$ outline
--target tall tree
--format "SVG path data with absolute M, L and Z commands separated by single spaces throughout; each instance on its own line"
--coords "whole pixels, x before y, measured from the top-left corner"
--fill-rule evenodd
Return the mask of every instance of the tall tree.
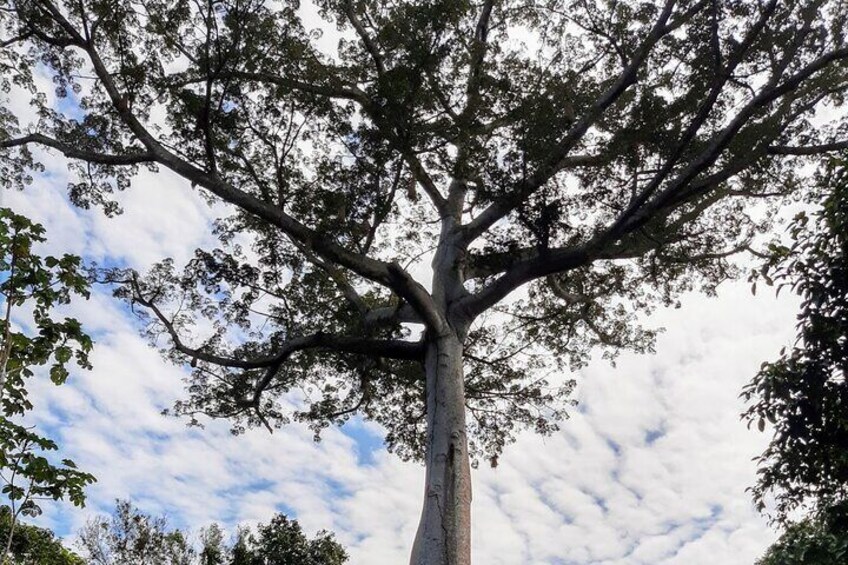
M 166 333 L 171 358 L 192 368 L 188 399 L 176 405 L 179 413 L 231 418 L 236 432 L 253 425 L 279 426 L 294 418 L 320 429 L 358 413 L 386 427 L 388 448 L 426 466 L 424 505 L 411 559 L 413 565 L 470 563 L 471 461 L 496 458 L 520 428 L 549 434 L 566 414 L 572 381 L 550 376 L 552 370 L 581 367 L 592 348 L 650 350 L 655 333 L 636 324 L 635 316 L 696 287 L 709 291 L 736 272 L 726 257 L 747 248 L 756 234 L 769 228 L 773 207 L 800 189 L 799 160 L 848 147 L 842 122 L 810 124 L 821 108 L 841 105 L 848 83 L 845 0 L 530 0 L 315 0 L 319 21 L 297 1 L 236 0 L 5 0 L 0 10 L 3 77 L 30 92 L 39 117 L 30 124 L 4 110 L 1 143 L 6 183 L 25 184 L 36 144 L 66 155 L 78 174 L 69 191 L 74 203 L 118 211 L 109 193 L 126 188 L 138 167 L 167 168 L 233 211 L 214 226 L 222 246 L 199 251 L 185 269 L 166 259 L 145 275 L 113 271 L 122 296 L 149 316 L 151 333 Z M 63 104 L 51 104 L 42 71 Z M 422 257 L 431 257 L 430 269 L 417 267 Z

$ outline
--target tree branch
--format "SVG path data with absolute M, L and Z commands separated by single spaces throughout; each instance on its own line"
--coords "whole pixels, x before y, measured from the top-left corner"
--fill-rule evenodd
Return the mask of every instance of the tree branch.
M 354 86 L 330 85 L 320 85 L 299 80 L 285 77 L 266 72 L 229 71 L 221 70 L 215 75 L 222 79 L 237 79 L 251 82 L 266 83 L 296 91 L 331 98 L 355 101 L 364 106 L 368 104 L 369 100 L 365 92 Z M 195 77 L 193 78 L 186 78 L 172 82 L 167 86 L 174 87 L 179 87 L 206 81 L 205 77 Z
M 93 44 L 86 42 L 54 5 L 44 0 L 53 19 L 75 39 L 80 41 L 113 106 L 130 131 L 156 161 L 197 185 L 206 189 L 223 200 L 274 225 L 291 239 L 299 241 L 323 258 L 349 269 L 363 277 L 388 287 L 411 304 L 434 331 L 440 332 L 446 327 L 428 292 L 397 264 L 390 264 L 347 250 L 339 245 L 327 240 L 279 208 L 233 186 L 214 174 L 209 173 L 186 161 L 168 149 L 152 135 L 128 107 L 112 76 Z
M 848 58 L 848 46 L 825 54 L 820 57 L 783 81 L 779 83 L 780 76 L 776 76 L 753 98 L 743 107 L 724 129 L 720 130 L 702 153 L 697 157 L 661 192 L 651 201 L 646 200 L 638 206 L 632 205 L 625 210 L 607 231 L 604 239 L 613 240 L 645 223 L 653 213 L 673 201 L 677 203 L 682 202 L 677 192 L 713 164 L 741 130 L 757 112 L 783 95 L 799 87 L 805 81 L 834 61 Z M 687 197 L 693 195 L 693 191 L 687 191 Z
M 461 124 L 470 121 L 476 112 L 480 99 L 480 91 L 482 68 L 488 48 L 489 23 L 494 5 L 494 0 L 486 0 L 483 5 L 475 29 L 471 50 L 471 60 L 466 89 L 466 106 L 458 117 Z
M 401 303 L 396 306 L 381 307 L 369 310 L 365 315 L 364 324 L 367 327 L 372 327 L 384 324 L 397 323 L 423 323 L 421 318 L 407 303 Z
M 77 145 L 72 145 L 39 133 L 34 133 L 18 138 L 0 141 L 0 148 L 10 148 L 34 144 L 43 145 L 57 150 L 69 158 L 82 160 L 93 163 L 106 165 L 121 166 L 155 162 L 155 156 L 149 151 L 119 155 L 115 154 L 107 154 L 86 150 Z
M 329 263 L 316 256 L 306 247 L 295 242 L 296 245 L 304 255 L 306 259 L 324 271 L 336 285 L 340 290 L 345 298 L 357 312 L 364 317 L 369 310 L 362 298 L 356 290 L 350 283 L 342 272 Z
M 672 153 L 664 162 L 661 168 L 653 177 L 645 188 L 629 203 L 627 208 L 616 223 L 617 224 L 643 206 L 670 174 L 686 149 L 701 129 L 711 113 L 714 106 L 736 67 L 742 62 L 746 54 L 764 28 L 776 8 L 777 0 L 772 0 L 769 4 L 765 6 L 757 21 L 748 32 L 743 40 L 731 55 L 727 64 L 722 68 L 713 81 L 706 97 L 699 106 L 694 118 L 690 123 L 677 143 Z M 614 224 L 612 232 L 617 228 Z
M 509 267 L 503 275 L 476 293 L 459 300 L 455 307 L 471 319 L 480 314 L 501 300 L 516 288 L 536 278 L 576 268 L 587 264 L 592 260 L 595 249 L 589 244 L 566 248 L 540 250 L 534 254 L 524 257 L 519 254 L 517 260 L 509 263 Z
M 784 146 L 782 145 L 770 146 L 767 151 L 769 155 L 791 155 L 802 156 L 819 155 L 824 153 L 848 150 L 848 140 L 842 141 L 815 145 L 801 146 Z
M 377 46 L 360 21 L 355 12 L 351 0 L 345 0 L 344 5 L 344 13 L 358 35 L 372 59 L 375 65 L 377 71 L 378 77 L 382 77 L 385 73 L 385 67 L 383 59 Z
M 133 301 L 150 310 L 166 330 L 176 350 L 193 359 L 224 367 L 241 369 L 278 368 L 295 352 L 310 349 L 320 349 L 342 353 L 351 353 L 402 360 L 423 361 L 424 349 L 422 343 L 387 339 L 375 339 L 366 337 L 329 334 L 321 332 L 289 339 L 278 347 L 278 352 L 273 355 L 249 359 L 239 359 L 208 353 L 199 348 L 191 348 L 182 341 L 173 323 L 161 310 L 154 301 L 143 296 L 137 281 L 134 277 L 129 281 L 133 289 Z
M 0 49 L 5 48 L 16 43 L 23 41 L 35 35 L 32 31 L 28 31 L 30 32 L 23 33 L 11 38 L 4 40 L 0 40 Z

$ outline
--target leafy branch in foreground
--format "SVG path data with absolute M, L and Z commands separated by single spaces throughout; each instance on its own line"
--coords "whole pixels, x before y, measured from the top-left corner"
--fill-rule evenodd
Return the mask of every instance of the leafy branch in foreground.
M 791 247 L 775 248 L 772 258 L 757 275 L 782 288 L 787 287 L 801 298 L 796 344 L 782 353 L 777 361 L 765 364 L 742 394 L 751 405 L 743 416 L 752 424 L 756 422 L 761 431 L 769 421 L 773 429 L 773 438 L 759 460 L 759 478 L 753 493 L 760 509 L 765 509 L 767 497 L 776 498 L 775 519 L 787 523 L 795 510 L 820 510 L 848 501 L 848 331 L 848 169 L 841 160 L 828 167 L 819 198 L 820 209 L 813 216 L 800 212 L 790 228 Z
M 54 319 L 52 310 L 69 302 L 73 293 L 88 297 L 88 282 L 78 257 L 66 255 L 59 258 L 38 255 L 33 248 L 44 241 L 44 228 L 3 207 L 0 211 L 0 306 L 4 315 L 0 321 L 0 427 L 0 477 L 3 496 L 8 500 L 7 515 L 8 527 L 0 549 L 0 563 L 4 563 L 15 542 L 15 531 L 20 515 L 38 516 L 44 501 L 68 498 L 76 506 L 84 505 L 84 488 L 95 480 L 92 475 L 79 471 L 70 459 L 55 461 L 47 455 L 59 448 L 54 441 L 15 421 L 33 409 L 27 390 L 27 381 L 43 368 L 55 385 L 62 385 L 68 377 L 68 365 L 74 361 L 80 368 L 90 368 L 88 357 L 93 342 L 74 318 Z
M 783 527 L 783 534 L 757 565 L 786 564 L 835 565 L 848 559 L 848 390 L 848 168 L 844 157 L 831 161 L 825 169 L 819 190 L 810 199 L 819 208 L 811 215 L 800 212 L 790 226 L 791 246 L 774 246 L 768 262 L 751 276 L 777 286 L 778 292 L 785 286 L 802 298 L 794 347 L 783 350 L 778 361 L 766 363 L 742 394 L 750 405 L 743 417 L 763 431 L 769 421 L 773 432 L 771 441 L 759 459 L 758 480 L 752 491 L 758 508 Z

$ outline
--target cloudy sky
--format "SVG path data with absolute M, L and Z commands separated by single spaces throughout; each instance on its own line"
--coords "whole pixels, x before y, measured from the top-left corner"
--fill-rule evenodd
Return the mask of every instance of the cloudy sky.
M 753 508 L 744 489 L 754 481 L 753 457 L 763 448 L 764 435 L 747 429 L 738 417 L 743 408 L 737 394 L 763 361 L 792 339 L 793 303 L 752 294 L 745 282 L 723 285 L 718 297 L 686 296 L 680 309 L 657 312 L 649 322 L 666 327 L 654 356 L 625 355 L 615 368 L 599 359 L 577 375 L 579 407 L 555 437 L 522 436 L 506 453 L 497 469 L 482 468 L 474 472 L 474 561 L 480 564 L 750 564 L 775 537 Z M 277 510 L 298 518 L 308 532 L 331 529 L 350 550 L 353 564 L 392 565 L 405 562 L 414 534 L 423 487 L 422 467 L 403 463 L 382 449 L 380 428 L 359 421 L 326 433 L 321 444 L 312 443 L 310 431 L 295 425 L 271 435 L 261 429 L 233 438 L 225 422 L 210 422 L 206 429 L 187 428 L 183 421 L 159 414 L 182 394 L 181 370 L 164 362 L 138 333 L 133 320 L 102 288 L 87 302 L 78 301 L 71 309 L 96 339 L 93 371 L 74 374 L 68 385 L 57 389 L 44 379 L 34 382 L 37 423 L 59 440 L 65 454 L 98 477 L 85 510 L 50 504 L 41 522 L 69 539 L 90 514 L 109 511 L 115 498 L 129 498 L 147 512 L 166 514 L 174 525 L 195 527 L 215 521 L 225 524 L 268 519 Z M 65 199 L 66 167 L 53 155 L 47 175 L 24 192 L 4 193 L 4 204 L 46 225 L 49 241 L 46 251 L 76 253 L 99 262 L 112 261 L 142 268 L 161 257 L 187 258 L 194 248 L 209 241 L 208 223 L 215 214 L 187 184 L 166 174 L 144 174 L 120 198 L 127 212 L 115 218 L 73 208 Z

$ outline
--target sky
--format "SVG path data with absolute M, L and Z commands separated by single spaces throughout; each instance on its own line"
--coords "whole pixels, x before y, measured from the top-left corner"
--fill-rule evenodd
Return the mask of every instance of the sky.
M 659 310 L 646 322 L 667 328 L 658 339 L 656 355 L 622 355 L 615 368 L 600 358 L 576 374 L 578 406 L 554 437 L 523 435 L 506 452 L 496 470 L 484 466 L 473 472 L 473 552 L 477 564 L 751 564 L 776 536 L 756 513 L 745 490 L 756 479 L 753 459 L 762 449 L 768 435 L 747 429 L 738 417 L 744 406 L 738 395 L 763 360 L 774 359 L 780 347 L 792 341 L 795 305 L 790 298 L 779 301 L 766 291 L 753 296 L 746 282 L 724 284 L 715 298 L 687 294 L 680 309 Z M 139 333 L 135 320 L 101 287 L 86 301 L 74 301 L 67 313 L 78 317 L 96 340 L 92 371 L 74 372 L 67 386 L 55 387 L 45 378 L 33 380 L 34 422 L 62 445 L 62 453 L 99 479 L 88 491 L 88 505 L 82 511 L 67 504 L 47 504 L 41 522 L 69 540 L 88 517 L 111 510 L 115 499 L 128 498 L 146 512 L 166 515 L 174 526 L 197 528 L 214 521 L 229 527 L 240 522 L 266 521 L 278 510 L 298 519 L 308 533 L 331 529 L 348 549 L 354 565 L 392 565 L 407 561 L 423 494 L 423 468 L 416 463 L 405 463 L 383 450 L 381 428 L 359 420 L 325 433 L 320 443 L 313 443 L 311 431 L 295 424 L 271 434 L 261 428 L 234 438 L 225 422 L 208 422 L 204 429 L 186 427 L 184 420 L 159 414 L 183 395 L 182 370 L 164 361 Z M 45 225 L 48 239 L 44 252 L 71 252 L 99 262 L 118 262 L 142 269 L 162 256 L 184 261 L 196 247 L 210 243 L 209 223 L 221 210 L 210 208 L 187 183 L 167 173 L 143 173 L 120 198 L 126 213 L 114 218 L 72 207 L 65 195 L 67 172 L 62 158 L 49 157 L 47 174 L 24 191 L 3 193 L 4 205 Z
M 755 510 L 745 489 L 755 481 L 755 457 L 762 451 L 769 435 L 745 428 L 738 415 L 745 409 L 739 394 L 763 361 L 774 359 L 781 347 L 792 342 L 796 304 L 790 296 L 777 300 L 767 290 L 754 296 L 745 281 L 721 285 L 718 296 L 684 295 L 681 309 L 658 310 L 646 323 L 664 328 L 654 355 L 622 355 L 614 368 L 600 357 L 575 374 L 578 405 L 556 435 L 544 438 L 527 433 L 506 450 L 497 467 L 473 470 L 473 561 L 478 565 L 528 564 L 575 565 L 703 564 L 750 565 L 777 536 Z M 105 288 L 97 288 L 89 301 L 75 301 L 68 309 L 96 340 L 91 371 L 75 371 L 65 386 L 55 387 L 45 377 L 32 380 L 33 422 L 60 444 L 63 454 L 99 479 L 89 490 L 85 510 L 64 503 L 46 504 L 39 524 L 52 528 L 71 545 L 75 532 L 92 516 L 112 510 L 115 499 L 129 499 L 147 513 L 166 515 L 173 526 L 197 528 L 215 521 L 229 528 L 238 523 L 266 521 L 277 511 L 298 519 L 309 535 L 323 529 L 333 531 L 350 552 L 352 565 L 394 565 L 407 562 L 423 495 L 423 467 L 403 462 L 385 451 L 379 426 L 358 420 L 325 432 L 319 444 L 306 428 L 295 424 L 271 434 L 260 428 L 234 438 L 225 421 L 207 421 L 204 429 L 186 427 L 184 420 L 160 414 L 183 396 L 183 371 L 165 361 L 138 333 L 136 322 Z M 46 226 L 48 241 L 44 252 L 74 253 L 101 264 L 124 264 L 141 270 L 167 256 L 182 264 L 199 247 L 212 244 L 209 223 L 223 210 L 209 207 L 188 184 L 169 173 L 143 173 L 118 198 L 126 213 L 115 218 L 73 207 L 66 198 L 67 168 L 63 158 L 37 150 L 48 168 L 26 191 L 1 193 L 2 204 Z M 12 98 L 13 111 L 25 112 L 26 100 Z

